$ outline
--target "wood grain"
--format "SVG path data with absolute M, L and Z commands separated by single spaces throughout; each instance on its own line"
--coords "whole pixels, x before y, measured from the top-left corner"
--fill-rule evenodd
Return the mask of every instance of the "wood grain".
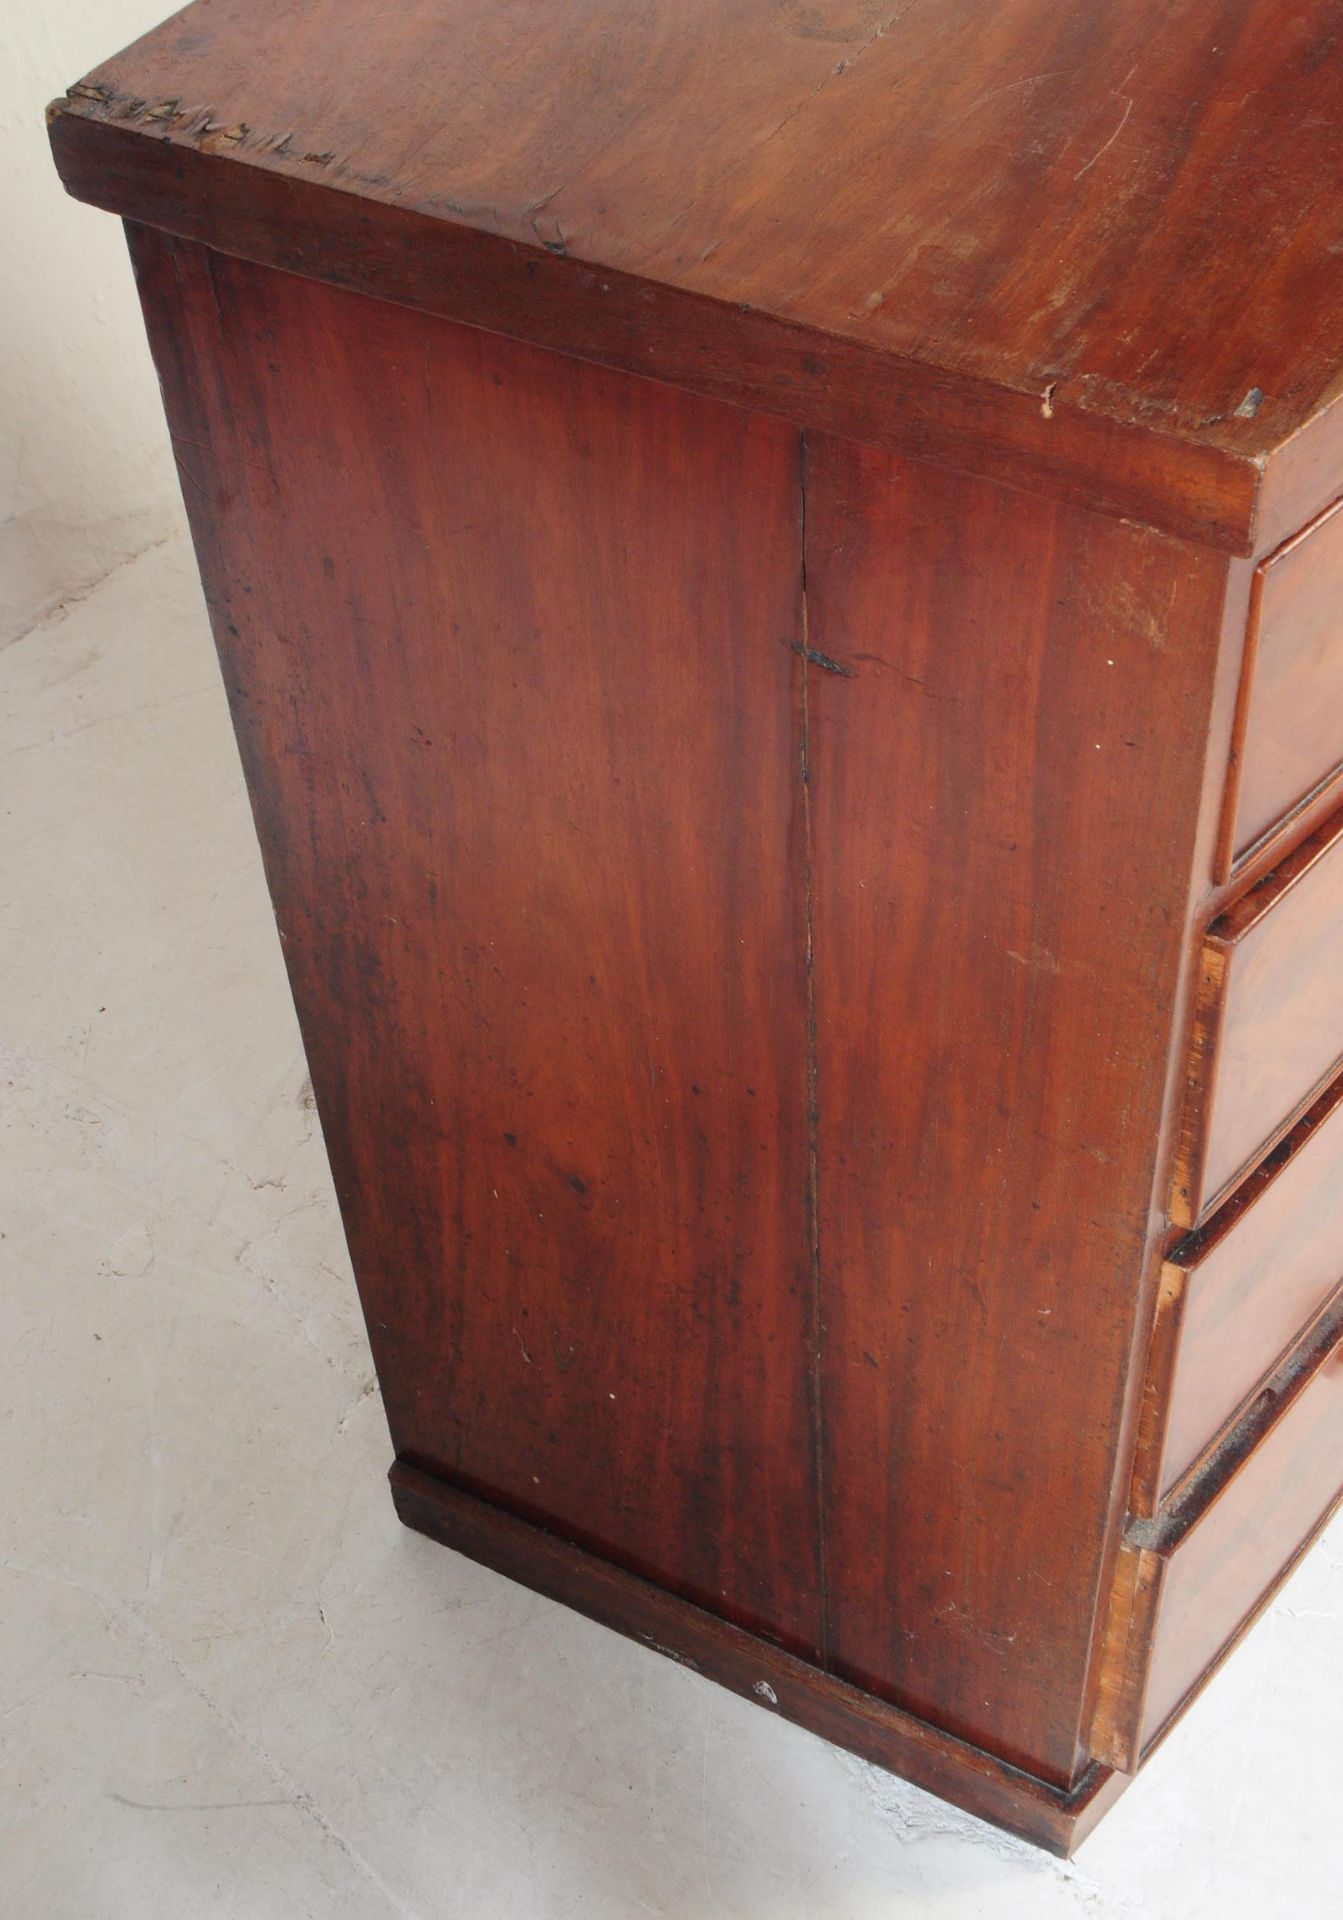
M 1085 1751 L 1087 1680 L 1130 1463 L 1126 1451 L 1131 1349 L 1148 1308 L 1144 1285 L 1169 1083 L 1167 1055 L 1179 1006 L 1225 572 L 1220 562 L 1141 531 L 834 442 L 808 440 L 807 601 L 810 645 L 841 669 L 807 676 L 819 1159 L 819 1261 L 824 1278 L 825 1424 L 831 1643 L 837 1672 L 1052 1779 L 1072 1779 Z
M 134 250 L 324 1123 L 398 1452 L 1068 1790 L 1085 1774 L 1088 1676 L 1127 1469 L 1123 1442 L 1169 1079 L 1161 1022 L 1174 1023 L 1221 637 L 1225 565 L 1132 527 L 780 429 L 777 425 L 138 231 Z M 951 554 L 976 556 L 952 591 Z
M 1140 1765 L 1141 1704 L 1145 1685 L 1164 1563 L 1156 1552 L 1125 1541 L 1118 1556 L 1105 1633 L 1098 1660 L 1099 1674 L 1089 1747 L 1098 1762 L 1125 1774 L 1135 1773 Z
M 1343 287 L 1343 144 L 1334 63 L 1320 53 L 1334 32 L 1333 0 L 1304 0 L 1286 11 L 1272 1 L 1123 0 L 1100 13 L 1080 0 L 1027 0 L 1005 11 L 984 1 L 700 0 L 630 9 L 618 0 L 425 0 L 379 16 L 376 38 L 355 0 L 276 8 L 254 0 L 202 0 L 87 77 L 56 108 L 52 135 L 67 182 L 78 194 L 225 248 L 417 303 L 463 303 L 456 316 L 523 332 L 546 325 L 545 342 L 675 379 L 706 358 L 709 379 L 804 421 L 917 451 L 1248 551 L 1275 545 L 1336 491 L 1341 353 L 1335 319 Z
M 800 674 L 797 435 L 649 383 L 637 383 L 139 231 L 134 253 L 311 1070 L 397 1452 L 549 1524 L 674 1590 L 809 1655 L 821 1645 L 819 1506 L 812 1394 L 804 973 L 794 689 Z

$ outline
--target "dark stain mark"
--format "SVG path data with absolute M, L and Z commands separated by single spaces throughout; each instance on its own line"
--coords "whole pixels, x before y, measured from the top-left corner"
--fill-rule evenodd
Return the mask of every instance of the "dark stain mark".
M 790 648 L 808 662 L 831 674 L 851 678 L 857 678 L 856 670 L 803 643 L 789 642 Z

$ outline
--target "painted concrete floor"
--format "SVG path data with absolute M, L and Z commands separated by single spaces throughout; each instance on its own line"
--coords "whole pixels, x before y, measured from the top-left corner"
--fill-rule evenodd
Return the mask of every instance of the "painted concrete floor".
M 657 1657 L 400 1529 L 384 1485 L 388 1447 L 204 618 L 184 542 L 148 552 L 0 656 L 3 789 L 0 1168 L 1 1537 L 0 1912 L 9 1920 L 291 1920 L 571 1920 L 876 1920 L 879 1915 L 1309 1919 L 1342 1913 L 1343 1530 L 1317 1548 L 1253 1638 L 1071 1866 L 1014 1843 Z

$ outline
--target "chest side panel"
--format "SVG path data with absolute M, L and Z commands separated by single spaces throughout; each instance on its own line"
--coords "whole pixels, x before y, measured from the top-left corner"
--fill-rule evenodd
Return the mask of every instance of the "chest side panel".
M 132 239 L 323 1125 L 398 1453 L 804 1653 L 819 1646 L 818 1547 L 811 1384 L 804 979 L 794 691 L 800 594 L 798 436 L 780 424 L 141 232 Z
M 811 649 L 808 702 L 827 1544 L 831 1639 L 837 1670 L 996 1751 L 1066 1780 L 1076 1763 L 1095 1604 L 1116 1522 L 1116 1457 L 1122 1447 L 1130 1355 L 1152 1240 L 1150 1213 L 1185 960 L 1187 906 L 1207 747 L 1224 569 L 1208 557 L 1134 528 L 827 440 L 807 441 L 807 606 Z

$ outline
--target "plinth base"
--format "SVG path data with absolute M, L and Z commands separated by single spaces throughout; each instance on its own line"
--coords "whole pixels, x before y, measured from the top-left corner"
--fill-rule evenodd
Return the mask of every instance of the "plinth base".
M 1127 1785 L 1129 1777 L 1094 1764 L 1069 1793 L 1053 1787 L 653 1585 L 646 1580 L 402 1461 L 395 1462 L 389 1474 L 397 1514 L 407 1526 L 548 1597 L 557 1600 L 875 1764 L 1061 1857 L 1069 1857 Z

